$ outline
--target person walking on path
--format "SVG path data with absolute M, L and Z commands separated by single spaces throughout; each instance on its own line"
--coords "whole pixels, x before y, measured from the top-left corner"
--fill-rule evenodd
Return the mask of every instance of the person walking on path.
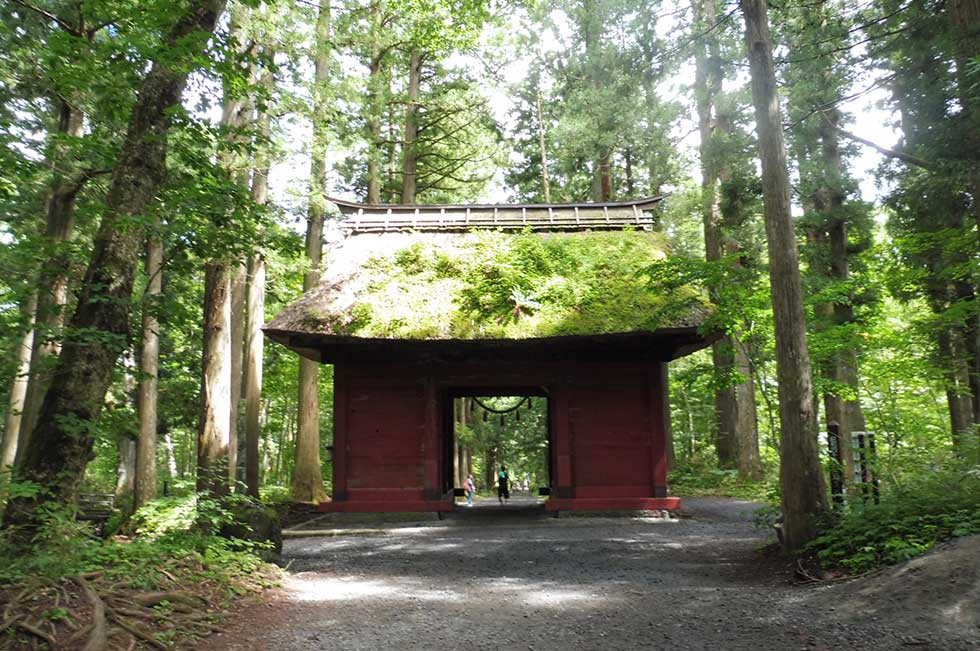
M 509 501 L 509 477 L 507 469 L 505 465 L 501 465 L 500 471 L 498 477 L 498 499 L 501 504 L 503 504 L 505 499 Z
M 473 506 L 473 499 L 475 491 L 475 487 L 474 480 L 472 474 L 469 474 L 464 485 L 466 493 L 467 502 L 467 506 Z

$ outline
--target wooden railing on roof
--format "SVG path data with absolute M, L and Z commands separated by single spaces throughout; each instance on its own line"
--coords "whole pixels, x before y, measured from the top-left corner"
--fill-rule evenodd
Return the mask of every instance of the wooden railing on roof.
M 550 204 L 446 205 L 369 205 L 330 199 L 346 217 L 340 227 L 349 234 L 407 231 L 467 231 L 477 229 L 551 231 L 604 230 L 621 230 L 628 227 L 644 230 L 653 229 L 654 218 L 650 211 L 658 205 L 663 197 L 657 196 L 628 201 L 597 203 Z

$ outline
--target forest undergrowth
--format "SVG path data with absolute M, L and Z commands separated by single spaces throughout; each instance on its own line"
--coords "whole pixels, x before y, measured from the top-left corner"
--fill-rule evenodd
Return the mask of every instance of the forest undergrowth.
M 857 497 L 852 499 L 846 510 L 839 510 L 829 516 L 822 533 L 808 546 L 807 551 L 814 553 L 824 566 L 860 573 L 911 559 L 950 539 L 980 533 L 980 465 L 958 460 L 938 468 L 924 468 L 903 478 L 882 495 L 879 504 Z
M 99 538 L 92 523 L 78 521 L 70 510 L 48 511 L 44 525 L 26 548 L 16 545 L 9 536 L 0 540 L 0 650 L 37 649 L 81 649 L 91 651 L 185 647 L 219 628 L 233 601 L 277 585 L 281 571 L 260 557 L 269 552 L 269 545 L 217 535 L 222 526 L 230 522 L 230 511 L 211 500 L 199 500 L 192 495 L 179 498 L 162 498 L 143 507 L 118 530 L 126 532 Z
M 931 463 L 910 464 L 907 460 L 885 472 L 884 486 L 878 504 L 858 485 L 852 486 L 848 499 L 824 519 L 820 535 L 803 551 L 803 556 L 814 558 L 823 569 L 832 573 L 861 574 L 911 559 L 951 539 L 980 533 L 980 465 L 969 461 L 975 457 L 936 459 Z M 714 496 L 756 501 L 762 505 L 756 516 L 757 526 L 769 529 L 779 515 L 780 494 L 776 471 L 770 469 L 763 481 L 752 481 L 741 478 L 735 470 L 718 468 L 714 462 L 697 461 L 679 466 L 671 475 L 671 493 L 682 496 Z

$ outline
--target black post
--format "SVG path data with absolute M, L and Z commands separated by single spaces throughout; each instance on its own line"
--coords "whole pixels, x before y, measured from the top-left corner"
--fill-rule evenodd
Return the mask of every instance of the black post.
M 871 464 L 870 470 L 871 476 L 871 486 L 874 504 L 879 504 L 880 498 L 880 490 L 879 483 L 876 471 L 877 460 L 875 436 L 873 432 L 866 433 L 869 454 L 870 452 Z
M 832 497 L 835 508 L 841 507 L 844 502 L 844 485 L 842 471 L 843 473 L 844 464 L 841 455 L 841 449 L 839 437 L 839 424 L 833 421 L 828 423 L 828 450 L 832 461 L 830 471 L 830 481 Z
M 869 480 L 868 458 L 867 453 L 865 432 L 856 432 L 859 468 L 862 493 L 865 502 L 870 491 Z

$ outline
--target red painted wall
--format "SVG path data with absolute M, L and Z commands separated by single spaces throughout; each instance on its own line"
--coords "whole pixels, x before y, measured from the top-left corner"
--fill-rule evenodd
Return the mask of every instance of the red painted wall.
M 335 371 L 335 418 L 334 487 L 336 500 L 449 500 L 443 482 L 445 442 L 452 426 L 444 414 L 454 391 L 470 389 L 502 390 L 511 387 L 539 387 L 548 393 L 551 418 L 552 487 L 554 497 L 570 499 L 662 497 L 666 484 L 666 464 L 664 456 L 665 406 L 665 364 L 658 362 L 626 363 L 552 363 L 522 364 L 501 362 L 460 366 L 366 365 L 338 365 Z

